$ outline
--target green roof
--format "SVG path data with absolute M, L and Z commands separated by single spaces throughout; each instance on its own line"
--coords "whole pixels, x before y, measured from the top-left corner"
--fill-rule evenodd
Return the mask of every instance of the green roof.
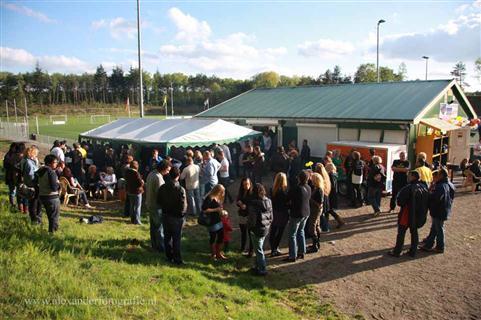
M 424 109 L 444 90 L 448 87 L 452 80 L 434 80 L 432 81 L 413 81 L 374 83 L 346 84 L 319 86 L 289 87 L 273 88 L 257 88 L 237 96 L 201 113 L 196 117 L 205 117 L 231 119 L 258 118 L 289 119 L 370 120 L 412 121 Z

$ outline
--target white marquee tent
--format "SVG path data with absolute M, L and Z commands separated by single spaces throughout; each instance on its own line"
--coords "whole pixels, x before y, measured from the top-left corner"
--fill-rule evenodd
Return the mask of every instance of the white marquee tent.
M 220 119 L 171 119 L 161 120 L 142 118 L 124 118 L 101 126 L 95 129 L 80 134 L 80 138 L 85 139 L 101 141 L 115 141 L 123 143 L 132 143 L 150 145 L 154 145 L 165 144 L 167 148 L 172 146 L 181 147 L 194 147 L 207 146 L 215 143 L 222 144 L 249 139 L 261 133 Z

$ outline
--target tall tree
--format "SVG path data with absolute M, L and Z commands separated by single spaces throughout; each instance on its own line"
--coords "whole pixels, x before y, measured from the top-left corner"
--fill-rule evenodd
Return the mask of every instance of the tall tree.
M 337 84 L 341 82 L 342 78 L 341 70 L 340 66 L 336 65 L 333 70 L 332 75 L 332 83 L 333 83 Z
M 112 73 L 110 77 L 109 78 L 109 86 L 110 86 L 113 97 L 112 103 L 113 102 L 114 102 L 118 104 L 122 102 L 126 99 L 128 90 L 127 91 L 126 81 L 123 70 L 120 66 L 117 66 L 112 69 Z
M 452 74 L 457 80 L 461 86 L 464 86 L 466 83 L 464 81 L 466 74 L 466 66 L 462 61 L 458 61 L 451 72 L 451 76 Z
M 108 84 L 108 77 L 106 72 L 102 64 L 97 67 L 96 72 L 94 76 L 94 82 L 95 90 L 97 94 L 97 100 L 98 98 L 101 102 L 106 103 L 106 95 Z
M 279 74 L 273 71 L 269 71 L 267 72 L 263 72 L 258 74 L 253 77 L 254 85 L 255 87 L 259 87 L 274 88 L 278 86 L 280 82 L 280 78 Z
M 398 74 L 399 81 L 405 81 L 403 80 L 407 79 L 407 67 L 405 63 L 403 62 L 402 61 L 398 68 Z
M 478 82 L 481 82 L 481 57 L 478 57 L 475 61 L 474 66 L 475 64 L 474 72 L 475 70 L 476 77 L 478 80 Z
M 376 66 L 372 63 L 367 63 L 365 64 L 361 64 L 358 68 L 354 76 L 354 82 L 356 83 L 369 82 L 376 82 L 377 80 Z

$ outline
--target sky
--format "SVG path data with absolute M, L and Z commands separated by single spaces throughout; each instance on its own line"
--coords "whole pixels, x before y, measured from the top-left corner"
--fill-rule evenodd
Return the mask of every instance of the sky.
M 380 65 L 392 68 L 396 71 L 402 62 L 406 63 L 409 80 L 425 79 L 425 61 L 421 56 L 428 56 L 428 79 L 448 79 L 455 63 L 462 60 L 467 66 L 467 91 L 481 90 L 481 81 L 474 72 L 474 61 L 481 56 L 481 1 L 358 1 L 350 0 L 326 1 L 304 0 L 297 1 L 205 0 L 163 1 L 141 0 L 143 68 L 151 72 L 196 74 L 200 73 L 245 80 L 260 72 L 273 71 L 286 75 L 309 75 L 315 77 L 338 64 L 344 74 L 352 75 L 361 63 L 376 63 L 376 29 L 378 20 L 383 19 L 387 22 L 380 25 Z M 31 71 L 38 60 L 41 67 L 49 72 L 74 73 L 93 72 L 100 63 L 109 71 L 118 64 L 128 71 L 130 66 L 137 67 L 137 49 L 136 0 L 57 0 L 11 1 L 0 0 L 0 70 L 14 72 Z

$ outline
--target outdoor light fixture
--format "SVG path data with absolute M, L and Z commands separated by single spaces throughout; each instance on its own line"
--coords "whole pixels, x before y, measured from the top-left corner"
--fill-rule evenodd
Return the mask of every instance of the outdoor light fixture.
M 428 72 L 428 63 L 429 57 L 427 56 L 422 56 L 422 58 L 426 60 L 425 73 L 425 80 L 427 80 Z
M 379 27 L 381 23 L 385 23 L 386 21 L 382 19 L 378 21 L 377 26 L 377 80 L 378 84 L 380 81 L 380 77 L 379 62 Z

